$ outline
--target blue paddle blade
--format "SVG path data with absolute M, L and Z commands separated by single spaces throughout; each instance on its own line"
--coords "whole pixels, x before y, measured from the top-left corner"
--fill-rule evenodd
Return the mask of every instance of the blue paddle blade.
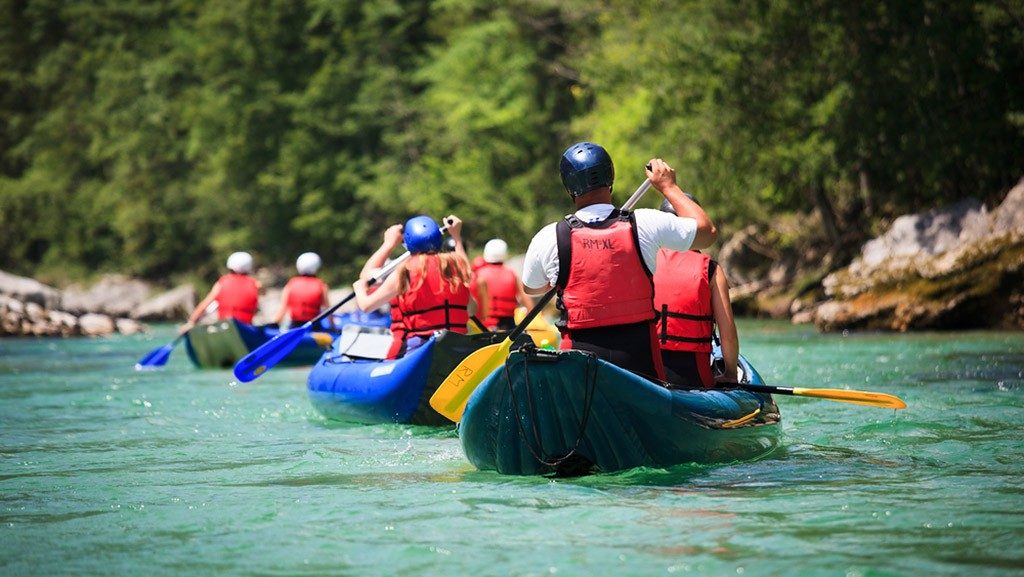
M 311 330 L 311 324 L 307 322 L 299 327 L 279 334 L 250 353 L 237 362 L 233 370 L 235 377 L 242 382 L 250 382 L 260 376 L 290 354 L 298 345 L 303 338 Z
M 175 343 L 169 343 L 151 351 L 136 363 L 135 370 L 141 370 L 149 368 L 154 368 L 163 366 L 167 363 L 173 349 Z

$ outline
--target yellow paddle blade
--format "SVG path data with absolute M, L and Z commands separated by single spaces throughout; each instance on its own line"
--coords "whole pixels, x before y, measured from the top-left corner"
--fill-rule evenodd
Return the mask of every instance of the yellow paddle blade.
M 554 349 L 558 347 L 560 340 L 560 335 L 556 327 L 541 314 L 533 318 L 528 324 L 526 328 L 526 333 L 530 336 L 537 347 Z M 523 320 L 528 313 L 527 309 L 523 307 L 518 307 L 514 313 L 514 321 L 518 324 Z
M 334 335 L 329 333 L 321 332 L 314 332 L 310 334 L 318 346 L 325 348 L 329 348 L 332 344 L 334 340 Z
M 903 400 L 895 396 L 883 393 L 852 390 L 832 389 L 792 388 L 793 395 L 813 397 L 869 406 L 897 409 L 904 409 L 907 405 Z
M 503 364 L 510 352 L 512 341 L 507 338 L 500 343 L 491 345 L 478 349 L 465 358 L 446 378 L 439 386 L 428 402 L 437 412 L 454 422 L 459 422 L 470 395 L 487 376 Z

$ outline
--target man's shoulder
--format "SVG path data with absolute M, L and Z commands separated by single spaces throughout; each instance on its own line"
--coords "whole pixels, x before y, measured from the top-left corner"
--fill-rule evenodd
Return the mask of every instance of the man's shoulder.
M 638 220 L 662 221 L 668 219 L 677 218 L 675 215 L 655 209 L 647 208 L 640 208 L 633 211 Z
M 539 239 L 543 240 L 549 237 L 554 234 L 558 221 L 547 224 L 543 227 L 533 236 L 533 240 L 535 241 Z
M 642 208 L 634 211 L 636 222 L 639 227 L 663 230 L 677 230 L 684 219 L 669 213 L 654 209 Z

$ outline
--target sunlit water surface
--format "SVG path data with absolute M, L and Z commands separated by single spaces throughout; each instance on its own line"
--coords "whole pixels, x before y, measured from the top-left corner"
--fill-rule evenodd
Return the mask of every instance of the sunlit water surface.
M 682 466 L 668 470 L 642 469 L 578 479 L 517 478 L 475 471 L 464 459 L 455 431 L 395 425 L 365 426 L 325 422 L 305 399 L 305 369 L 275 369 L 251 384 L 236 384 L 228 371 L 198 371 L 179 348 L 164 371 L 133 372 L 133 361 L 173 336 L 167 326 L 148 336 L 71 340 L 0 340 L 0 575 L 17 575 L 517 575 L 1024 575 L 1024 333 L 823 335 L 773 322 L 741 324 L 742 350 L 772 385 L 872 389 L 900 395 L 910 407 L 900 412 L 794 397 L 780 397 L 783 449 L 764 460 L 720 466 Z

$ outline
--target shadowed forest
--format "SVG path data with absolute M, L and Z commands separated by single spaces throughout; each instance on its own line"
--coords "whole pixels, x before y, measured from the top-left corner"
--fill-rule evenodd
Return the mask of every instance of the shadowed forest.
M 461 215 L 474 246 L 499 235 L 520 251 L 535 231 L 570 208 L 556 172 L 560 153 L 576 140 L 601 142 L 615 158 L 619 198 L 640 184 L 646 159 L 662 156 L 677 169 L 679 183 L 703 203 L 726 237 L 747 224 L 816 214 L 811 231 L 843 253 L 863 241 L 891 217 L 972 197 L 993 201 L 1020 178 L 1024 135 L 1024 3 L 1013 1 L 958 2 L 797 0 L 718 2 L 635 1 L 319 0 L 108 1 L 2 0 L 0 16 L 0 268 L 60 283 L 112 270 L 150 279 L 214 278 L 228 252 L 249 249 L 261 264 L 289 264 L 306 249 L 323 254 L 327 279 L 339 281 L 356 272 L 386 226 L 416 213 Z M 800 242 L 780 234 L 776 243 Z

